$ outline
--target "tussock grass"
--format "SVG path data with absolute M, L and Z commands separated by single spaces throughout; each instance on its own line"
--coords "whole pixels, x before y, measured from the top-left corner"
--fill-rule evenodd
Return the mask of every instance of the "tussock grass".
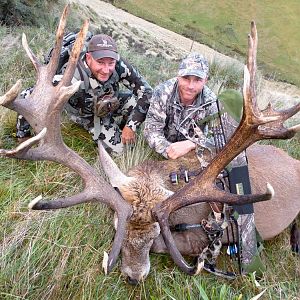
M 249 299 L 266 289 L 262 299 L 298 299 L 299 283 L 299 259 L 291 254 L 289 248 L 289 234 L 287 230 L 272 241 L 266 242 L 262 257 L 267 269 L 260 281 L 254 274 L 240 277 L 233 281 L 225 280 L 206 273 L 196 277 L 190 277 L 180 272 L 168 255 L 151 254 L 152 269 L 146 281 L 135 287 L 129 286 L 120 274 L 119 263 L 108 276 L 104 275 L 101 267 L 103 252 L 109 250 L 114 233 L 112 224 L 113 212 L 104 205 L 98 203 L 86 204 L 55 211 L 29 211 L 27 206 L 30 201 L 39 195 L 49 199 L 78 192 L 81 188 L 81 178 L 63 166 L 49 162 L 32 162 L 1 158 L 0 163 L 0 270 L 0 299 L 162 299 Z M 47 33 L 44 29 L 24 27 L 8 29 L 0 26 L 1 44 L 12 49 L 9 55 L 0 56 L 0 67 L 3 75 L 0 79 L 0 89 L 2 94 L 18 78 L 26 78 L 24 86 L 30 85 L 34 82 L 35 74 L 33 69 L 20 46 L 20 34 L 23 30 L 28 33 L 30 44 L 40 57 L 50 46 L 53 40 L 53 33 Z M 178 62 L 170 62 L 158 57 L 146 57 L 132 50 L 123 49 L 125 55 L 153 85 L 175 75 Z M 87 132 L 63 117 L 62 132 L 66 144 L 76 151 L 102 174 L 97 157 L 97 148 Z M 122 156 L 113 157 L 124 172 L 146 159 L 155 159 L 159 158 L 147 146 L 140 134 L 137 143 L 134 147 L 128 147 Z M 242 75 L 233 66 L 225 70 L 213 64 L 210 81 L 211 87 L 222 85 L 227 87 L 240 89 Z M 11 136 L 15 129 L 16 114 L 0 107 L 0 134 L 1 148 L 15 148 L 16 140 Z M 281 145 L 291 151 L 299 141 L 299 137 Z M 12 34 L 13 38 L 12 43 L 5 42 L 10 40 L 7 34 Z M 299 158 L 299 148 L 292 154 Z M 227 259 L 227 267 L 231 268 L 232 264 Z

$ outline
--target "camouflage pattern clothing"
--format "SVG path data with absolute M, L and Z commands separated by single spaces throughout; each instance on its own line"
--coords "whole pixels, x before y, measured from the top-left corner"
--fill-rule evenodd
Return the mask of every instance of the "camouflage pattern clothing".
M 109 79 L 105 82 L 99 82 L 92 74 L 85 61 L 85 55 L 83 55 L 77 66 L 72 82 L 80 80 L 82 81 L 79 89 L 70 99 L 66 105 L 65 109 L 72 120 L 83 127 L 91 133 L 95 141 L 101 139 L 106 148 L 120 154 L 123 149 L 123 145 L 121 141 L 121 136 L 122 130 L 125 125 L 136 131 L 145 119 L 149 106 L 149 100 L 152 93 L 152 89 L 139 73 L 127 62 L 121 58 L 116 64 L 115 70 Z M 30 126 L 22 116 L 18 116 L 17 127 L 17 137 L 30 136 Z M 114 100 L 113 105 L 110 104 L 106 114 L 101 114 L 96 109 L 97 105 L 106 97 Z M 33 88 L 25 90 L 22 94 L 25 99 Z M 56 75 L 53 81 L 55 85 L 61 78 L 61 75 Z M 120 84 L 122 84 L 128 91 L 120 91 Z
M 240 239 L 239 243 L 241 246 L 242 256 L 241 254 L 242 259 L 242 263 L 245 265 L 250 265 L 252 261 L 253 258 L 257 252 L 257 248 L 256 233 L 255 228 L 254 213 L 250 214 L 245 214 L 239 215 L 238 219 L 237 220 L 240 232 Z
M 166 150 L 172 143 L 185 140 L 189 140 L 193 142 L 198 146 L 197 153 L 208 149 L 211 153 L 214 148 L 214 144 L 213 135 L 210 129 L 209 122 L 205 122 L 205 118 L 209 119 L 209 116 L 216 114 L 218 112 L 217 99 L 214 93 L 206 86 L 205 86 L 193 105 L 184 107 L 181 103 L 179 97 L 177 78 L 173 78 L 155 87 L 150 103 L 150 107 L 145 122 L 144 135 L 150 146 L 152 148 L 167 158 Z

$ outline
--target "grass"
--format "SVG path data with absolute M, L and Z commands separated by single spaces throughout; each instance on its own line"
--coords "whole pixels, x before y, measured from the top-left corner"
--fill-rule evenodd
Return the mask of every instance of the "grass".
M 286 2 L 279 1 L 267 2 L 261 0 L 250 3 L 246 1 L 235 1 L 231 0 L 221 1 L 216 1 L 208 4 L 207 1 L 188 0 L 184 1 L 174 0 L 151 1 L 143 0 L 117 0 L 111 1 L 114 5 L 142 18 L 207 45 L 219 51 L 219 52 L 244 59 L 247 40 L 246 39 L 248 33 L 251 20 L 255 20 L 258 28 L 259 39 L 258 62 L 264 74 L 269 77 L 279 80 L 286 81 L 295 84 L 299 87 L 300 83 L 298 72 L 300 68 L 300 58 L 299 54 L 300 42 L 297 38 L 300 28 L 300 24 L 297 20 L 300 12 L 300 7 L 297 0 L 289 0 Z
M 81 188 L 81 180 L 75 174 L 64 167 L 55 163 L 23 161 L 0 158 L 0 227 L 0 299 L 177 299 L 249 299 L 266 290 L 261 299 L 298 299 L 299 283 L 299 258 L 292 255 L 289 249 L 289 234 L 288 229 L 275 239 L 264 243 L 265 247 L 262 258 L 267 270 L 259 281 L 254 274 L 240 277 L 233 281 L 228 281 L 204 272 L 200 276 L 190 277 L 180 272 L 168 255 L 151 254 L 152 268 L 146 281 L 135 287 L 128 285 L 119 272 L 120 261 L 108 276 L 104 275 L 101 267 L 103 252 L 110 249 L 113 236 L 112 211 L 102 204 L 85 204 L 61 210 L 43 212 L 29 211 L 27 205 L 34 198 L 41 194 L 48 198 L 55 198 L 63 195 L 77 193 Z M 6 28 L 0 26 L 0 39 L 2 48 L 6 49 L 5 41 L 13 40 L 10 55 L 1 56 L 0 61 L 1 72 L 0 85 L 1 94 L 8 89 L 17 78 L 26 78 L 24 86 L 34 83 L 35 73 L 20 45 L 20 35 L 22 31 L 26 32 L 33 50 L 41 56 L 50 47 L 54 35 L 43 28 Z M 178 62 L 171 62 L 158 57 L 145 57 L 133 49 L 122 49 L 124 55 L 136 66 L 152 85 L 173 76 Z M 64 118 L 61 126 L 65 143 L 75 150 L 100 172 L 102 172 L 97 159 L 97 150 L 89 135 L 80 128 Z M 217 90 L 221 83 L 232 88 L 239 88 L 243 76 L 233 65 L 225 70 L 213 64 L 210 82 L 211 87 Z M 125 170 L 148 158 L 156 158 L 140 137 L 136 146 L 115 159 L 121 169 Z M 16 114 L 0 107 L 0 148 L 10 149 L 17 145 L 11 134 L 15 129 Z M 288 150 L 295 150 L 294 156 L 299 158 L 299 137 L 280 145 Z M 232 263 L 222 256 L 228 268 L 232 268 Z

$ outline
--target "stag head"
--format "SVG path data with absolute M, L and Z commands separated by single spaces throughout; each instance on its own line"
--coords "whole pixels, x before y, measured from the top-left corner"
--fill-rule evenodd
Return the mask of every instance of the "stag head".
M 110 180 L 111 186 L 85 161 L 76 153 L 65 145 L 62 138 L 60 129 L 61 113 L 64 105 L 72 94 L 76 92 L 80 83 L 70 85 L 88 27 L 88 22 L 84 23 L 72 51 L 67 68 L 61 81 L 57 86 L 53 86 L 52 79 L 57 68 L 69 6 L 65 6 L 57 31 L 55 45 L 51 59 L 48 65 L 42 65 L 30 49 L 23 35 L 23 45 L 37 72 L 37 81 L 32 94 L 25 100 L 18 97 L 21 87 L 20 81 L 14 85 L 0 100 L 0 104 L 17 112 L 25 117 L 35 131 L 36 136 L 24 142 L 14 149 L 10 150 L 0 149 L 0 156 L 30 160 L 44 160 L 55 161 L 68 167 L 80 175 L 84 184 L 83 190 L 78 194 L 68 197 L 51 200 L 42 200 L 38 198 L 30 203 L 29 207 L 37 210 L 62 208 L 90 201 L 106 203 L 116 212 L 117 221 L 115 238 L 109 255 L 105 254 L 103 262 L 104 271 L 108 273 L 114 265 L 121 250 L 122 252 L 122 273 L 129 277 L 131 283 L 136 283 L 146 277 L 150 269 L 149 252 L 154 239 L 158 236 L 161 230 L 166 244 L 172 257 L 177 265 L 186 273 L 192 275 L 196 274 L 200 268 L 200 262 L 195 266 L 189 266 L 185 261 L 176 247 L 169 229 L 168 220 L 170 213 L 182 207 L 201 202 L 220 202 L 234 204 L 241 204 L 271 199 L 273 191 L 270 185 L 264 195 L 234 195 L 221 190 L 215 185 L 215 179 L 231 160 L 250 145 L 256 141 L 269 138 L 290 138 L 299 130 L 300 126 L 296 126 L 288 129 L 284 128 L 283 122 L 300 110 L 300 103 L 287 111 L 275 112 L 270 104 L 263 112 L 259 110 L 256 103 L 255 84 L 257 38 L 255 24 L 251 23 L 251 35 L 249 35 L 249 47 L 247 63 L 244 74 L 244 107 L 242 120 L 238 128 L 230 140 L 223 149 L 212 161 L 204 171 L 185 187 L 174 193 L 165 188 L 161 176 L 149 165 L 145 168 L 138 168 L 128 176 L 124 176 L 99 142 L 98 146 L 101 163 Z M 117 187 L 121 193 L 117 193 L 113 187 Z
M 169 197 L 173 193 L 164 187 L 164 183 L 161 174 L 159 174 L 155 165 L 150 162 L 139 166 L 129 171 L 128 176 L 122 173 L 118 167 L 105 150 L 101 143 L 98 143 L 99 153 L 99 157 L 104 170 L 108 177 L 111 184 L 118 189 L 122 196 L 133 207 L 133 213 L 128 221 L 125 238 L 122 247 L 122 259 L 121 270 L 124 275 L 128 278 L 128 282 L 134 284 L 144 279 L 148 275 L 150 268 L 149 252 L 154 240 L 160 233 L 160 228 L 158 223 L 153 219 L 152 210 L 155 205 Z M 115 222 L 115 227 L 119 227 L 118 222 Z

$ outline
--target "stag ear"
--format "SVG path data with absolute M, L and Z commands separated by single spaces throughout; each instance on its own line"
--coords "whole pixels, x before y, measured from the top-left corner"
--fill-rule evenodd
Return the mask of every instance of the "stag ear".
M 116 164 L 112 159 L 103 146 L 101 141 L 98 141 L 98 148 L 100 161 L 103 168 L 106 174 L 107 175 L 112 186 L 118 188 L 124 185 L 126 185 L 135 180 L 133 177 L 129 177 L 122 173 L 121 171 Z

